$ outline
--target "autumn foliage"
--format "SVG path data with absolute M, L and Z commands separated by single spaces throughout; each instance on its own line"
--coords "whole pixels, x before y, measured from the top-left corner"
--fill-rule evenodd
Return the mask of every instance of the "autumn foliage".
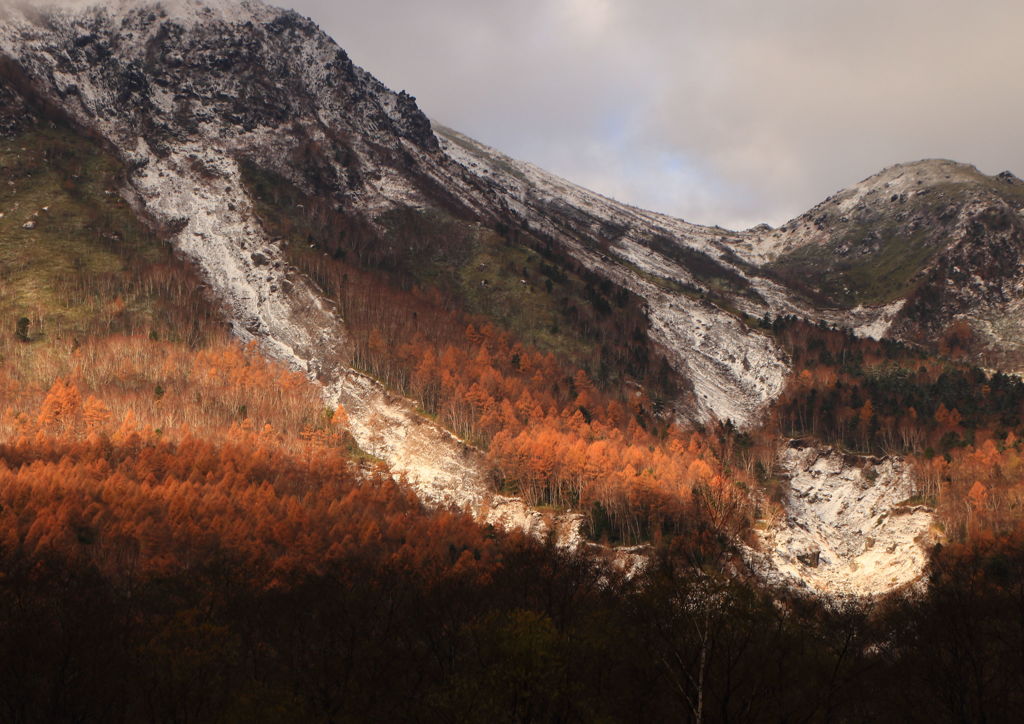
M 447 556 L 449 542 L 474 543 L 478 560 L 487 546 L 480 529 L 463 516 L 426 515 L 411 492 L 395 483 L 384 469 L 367 469 L 349 459 L 345 409 L 323 410 L 309 381 L 268 361 L 254 348 L 226 342 L 196 352 L 146 339 L 115 338 L 84 345 L 69 356 L 67 377 L 58 377 L 40 397 L 40 390 L 8 391 L 0 459 L 0 553 L 29 559 L 54 555 L 91 562 L 115 577 L 182 569 L 201 561 L 224 557 L 271 577 L 324 570 L 331 562 L 368 547 L 381 547 L 406 565 L 425 565 L 433 555 Z
M 459 343 L 437 344 L 419 336 L 397 347 L 391 363 L 408 372 L 398 380 L 409 394 L 450 429 L 487 448 L 496 486 L 523 496 L 530 504 L 582 510 L 589 515 L 592 535 L 636 543 L 664 533 L 670 534 L 695 504 L 703 506 L 725 527 L 742 525 L 743 503 L 731 470 L 724 465 L 700 433 L 666 424 L 651 413 L 652 402 L 636 389 L 623 396 L 600 390 L 585 371 L 569 368 L 551 354 L 543 354 L 518 343 L 492 325 L 467 325 Z

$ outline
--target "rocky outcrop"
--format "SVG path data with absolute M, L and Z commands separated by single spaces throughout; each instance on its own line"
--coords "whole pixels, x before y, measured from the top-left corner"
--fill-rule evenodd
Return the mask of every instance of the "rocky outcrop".
M 0 137 L 13 137 L 35 124 L 37 120 L 36 112 L 31 106 L 11 84 L 0 77 Z
M 962 319 L 970 330 L 968 337 L 952 341 L 985 365 L 1015 371 L 1024 370 L 1024 322 L 1019 313 L 1024 297 L 1024 220 L 1019 209 L 1000 198 L 978 198 L 958 208 L 953 227 L 949 231 L 949 244 L 930 267 L 920 274 L 920 282 L 910 295 L 892 330 L 894 336 L 929 346 L 949 332 L 951 323 Z
M 788 480 L 783 516 L 760 531 L 757 549 L 747 549 L 748 562 L 769 582 L 835 599 L 876 596 L 916 582 L 922 574 L 927 558 L 926 549 L 933 541 L 933 512 L 927 506 L 913 502 L 917 489 L 911 467 L 899 457 L 880 458 L 845 455 L 832 448 L 790 446 L 780 453 L 779 465 Z

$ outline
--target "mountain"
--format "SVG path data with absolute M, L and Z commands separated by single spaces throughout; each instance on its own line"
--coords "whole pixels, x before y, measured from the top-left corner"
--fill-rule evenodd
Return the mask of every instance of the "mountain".
M 562 256 L 643 300 L 647 317 L 645 334 L 692 393 L 672 401 L 680 414 L 698 421 L 723 418 L 747 427 L 781 390 L 789 370 L 784 354 L 740 317 L 792 313 L 918 343 L 935 341 L 961 318 L 972 330 L 971 354 L 1014 370 L 1019 352 L 1019 186 L 1007 175 L 992 180 L 957 164 L 934 162 L 897 166 L 839 193 L 777 230 L 736 232 L 701 226 L 623 205 L 503 155 L 449 129 L 433 129 L 408 93 L 392 93 L 359 67 L 308 19 L 253 2 L 126 4 L 62 13 L 8 8 L 2 44 L 9 83 L 38 104 L 104 139 L 131 170 L 125 191 L 150 222 L 173 231 L 176 247 L 198 260 L 231 310 L 241 337 L 256 336 L 283 358 L 330 376 L 341 327 L 301 280 L 282 271 L 279 242 L 255 221 L 245 171 L 255 169 L 295 188 L 302 196 L 331 200 L 329 211 L 345 217 L 349 240 L 317 239 L 323 246 L 385 245 L 396 213 L 436 211 L 464 223 L 479 223 L 524 246 L 555 248 Z
M 969 338 L 957 340 L 972 356 L 992 367 L 1021 369 L 1021 277 L 1024 182 L 1007 172 L 989 178 L 971 166 L 949 161 L 933 160 L 896 165 L 832 196 L 809 211 L 775 230 L 742 242 L 746 258 L 755 259 L 814 305 L 847 310 L 863 307 L 889 307 L 892 311 L 888 335 L 936 350 L 944 334 L 967 333 Z
M 305 195 L 331 199 L 331 211 L 344 214 L 354 234 L 386 238 L 388 217 L 401 210 L 438 210 L 454 218 L 521 235 L 520 243 L 550 246 L 646 301 L 650 312 L 649 338 L 694 389 L 692 403 L 679 408 L 696 419 L 729 418 L 745 426 L 781 388 L 788 367 L 769 341 L 699 295 L 713 291 L 757 301 L 757 294 L 721 243 L 724 233 L 617 204 L 539 171 L 490 155 L 491 164 L 470 159 L 488 151 L 453 132 L 439 141 L 409 95 L 392 93 L 358 67 L 312 23 L 298 15 L 247 2 L 209 5 L 186 2 L 175 8 L 132 4 L 64 13 L 9 9 L 2 42 L 10 84 L 38 104 L 103 138 L 131 170 L 126 192 L 150 222 L 173 231 L 176 246 L 204 267 L 218 293 L 229 303 L 241 337 L 258 336 L 275 353 L 305 367 L 330 369 L 328 348 L 338 348 L 337 324 L 300 280 L 288 279 L 279 266 L 279 250 L 254 218 L 242 171 L 253 166 L 295 187 Z
M 1021 379 L 1021 184 L 1007 172 L 991 178 L 964 164 L 933 160 L 895 166 L 840 192 L 780 228 L 710 228 L 618 203 L 430 121 L 409 94 L 386 89 L 305 17 L 249 0 L 117 0 L 102 6 L 0 6 L 0 610 L 0 709 L 13 721 L 380 721 L 689 720 L 994 720 L 1022 708 L 1020 589 L 1024 527 L 1024 383 Z
M 731 435 L 765 435 L 792 398 L 796 371 L 835 360 L 833 353 L 808 357 L 780 319 L 802 318 L 871 338 L 909 343 L 915 351 L 1013 372 L 1022 365 L 1021 270 L 1023 183 L 1008 173 L 988 178 L 969 166 L 941 160 L 897 165 L 838 193 L 776 230 L 763 226 L 739 232 L 701 226 L 615 202 L 429 121 L 409 94 L 386 89 L 307 18 L 250 0 L 123 2 L 67 8 L 14 5 L 0 9 L 0 130 L 12 140 L 45 123 L 93 143 L 121 167 L 106 187 L 156 237 L 194 264 L 238 339 L 257 342 L 266 354 L 316 379 L 329 405 L 344 404 L 357 445 L 408 475 L 424 498 L 434 503 L 468 506 L 486 519 L 579 541 L 580 513 L 541 516 L 518 499 L 496 494 L 484 452 L 443 427 L 473 438 L 477 420 L 450 409 L 439 426 L 421 413 L 439 414 L 431 387 L 414 382 L 417 360 L 396 362 L 397 350 L 426 335 L 448 340 L 458 325 L 492 323 L 518 341 L 585 374 L 578 386 L 570 373 L 554 386 L 587 419 L 592 414 L 580 392 L 592 383 L 635 410 L 634 427 L 725 425 Z M 509 353 L 508 373 L 522 374 L 521 352 Z M 46 203 L 42 196 L 24 223 L 34 227 Z M 856 348 L 859 343 L 828 338 L 820 345 Z M 878 419 L 865 429 L 865 442 L 882 433 Z M 766 460 L 765 476 L 785 467 L 780 460 Z M 859 411 L 864 400 L 854 394 L 848 406 Z M 935 410 L 930 398 L 914 407 Z

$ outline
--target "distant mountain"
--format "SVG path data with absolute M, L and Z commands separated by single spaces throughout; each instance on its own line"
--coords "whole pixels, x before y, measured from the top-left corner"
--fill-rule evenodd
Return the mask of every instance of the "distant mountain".
M 809 211 L 774 231 L 762 232 L 742 245 L 745 255 L 760 262 L 812 305 L 849 309 L 859 306 L 891 305 L 895 314 L 886 334 L 933 349 L 944 334 L 969 331 L 969 339 L 960 340 L 976 358 L 990 365 L 1019 370 L 1024 362 L 1024 274 L 1024 182 L 1007 172 L 989 178 L 971 166 L 950 161 L 931 160 L 896 165 L 832 196 Z

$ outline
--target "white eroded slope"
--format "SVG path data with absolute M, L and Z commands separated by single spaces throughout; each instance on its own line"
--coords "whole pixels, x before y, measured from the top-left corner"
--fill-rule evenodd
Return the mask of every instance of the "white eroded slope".
M 767 580 L 834 598 L 878 595 L 918 580 L 926 563 L 925 545 L 931 538 L 932 510 L 906 502 L 918 492 L 909 466 L 901 458 L 852 458 L 830 448 L 788 447 L 780 453 L 780 465 L 789 477 L 789 488 L 785 504 L 785 518 L 761 533 L 762 552 L 749 552 L 750 561 Z
M 320 350 L 340 348 L 344 343 L 342 328 L 333 314 L 303 277 L 289 272 L 278 247 L 272 244 L 256 221 L 251 204 L 243 189 L 237 164 L 229 157 L 198 147 L 185 147 L 164 158 L 149 157 L 141 171 L 132 178 L 131 191 L 148 216 L 168 225 L 185 224 L 174 236 L 175 246 L 198 264 L 218 296 L 226 303 L 240 338 L 257 338 L 271 355 L 312 374 L 318 374 L 323 361 L 316 356 Z M 203 173 L 194 170 L 199 163 Z
M 485 483 L 483 454 L 418 413 L 412 401 L 388 391 L 375 380 L 352 370 L 346 370 L 326 390 L 327 399 L 345 406 L 350 422 L 349 430 L 362 449 L 385 461 L 393 472 L 404 477 L 424 502 L 431 506 L 469 511 L 481 521 L 509 530 L 519 529 L 541 539 L 553 534 L 557 545 L 574 550 L 584 543 L 580 528 L 584 517 L 577 514 L 545 515 L 528 507 L 520 498 L 495 494 Z
M 669 352 L 669 358 L 674 367 L 682 370 L 693 383 L 699 420 L 730 420 L 738 427 L 744 429 L 754 427 L 759 421 L 762 411 L 783 391 L 789 368 L 779 351 L 766 336 L 749 331 L 741 322 L 712 305 L 681 296 L 669 296 L 662 293 L 653 292 L 648 296 L 652 333 Z
M 388 391 L 373 379 L 353 371 L 347 371 L 326 390 L 331 401 L 344 405 L 350 421 L 349 430 L 362 449 L 385 461 L 395 473 L 405 475 L 415 487 L 420 498 L 435 506 L 479 509 L 487 497 L 487 490 L 482 477 L 482 459 L 478 451 L 416 413 L 409 401 Z

